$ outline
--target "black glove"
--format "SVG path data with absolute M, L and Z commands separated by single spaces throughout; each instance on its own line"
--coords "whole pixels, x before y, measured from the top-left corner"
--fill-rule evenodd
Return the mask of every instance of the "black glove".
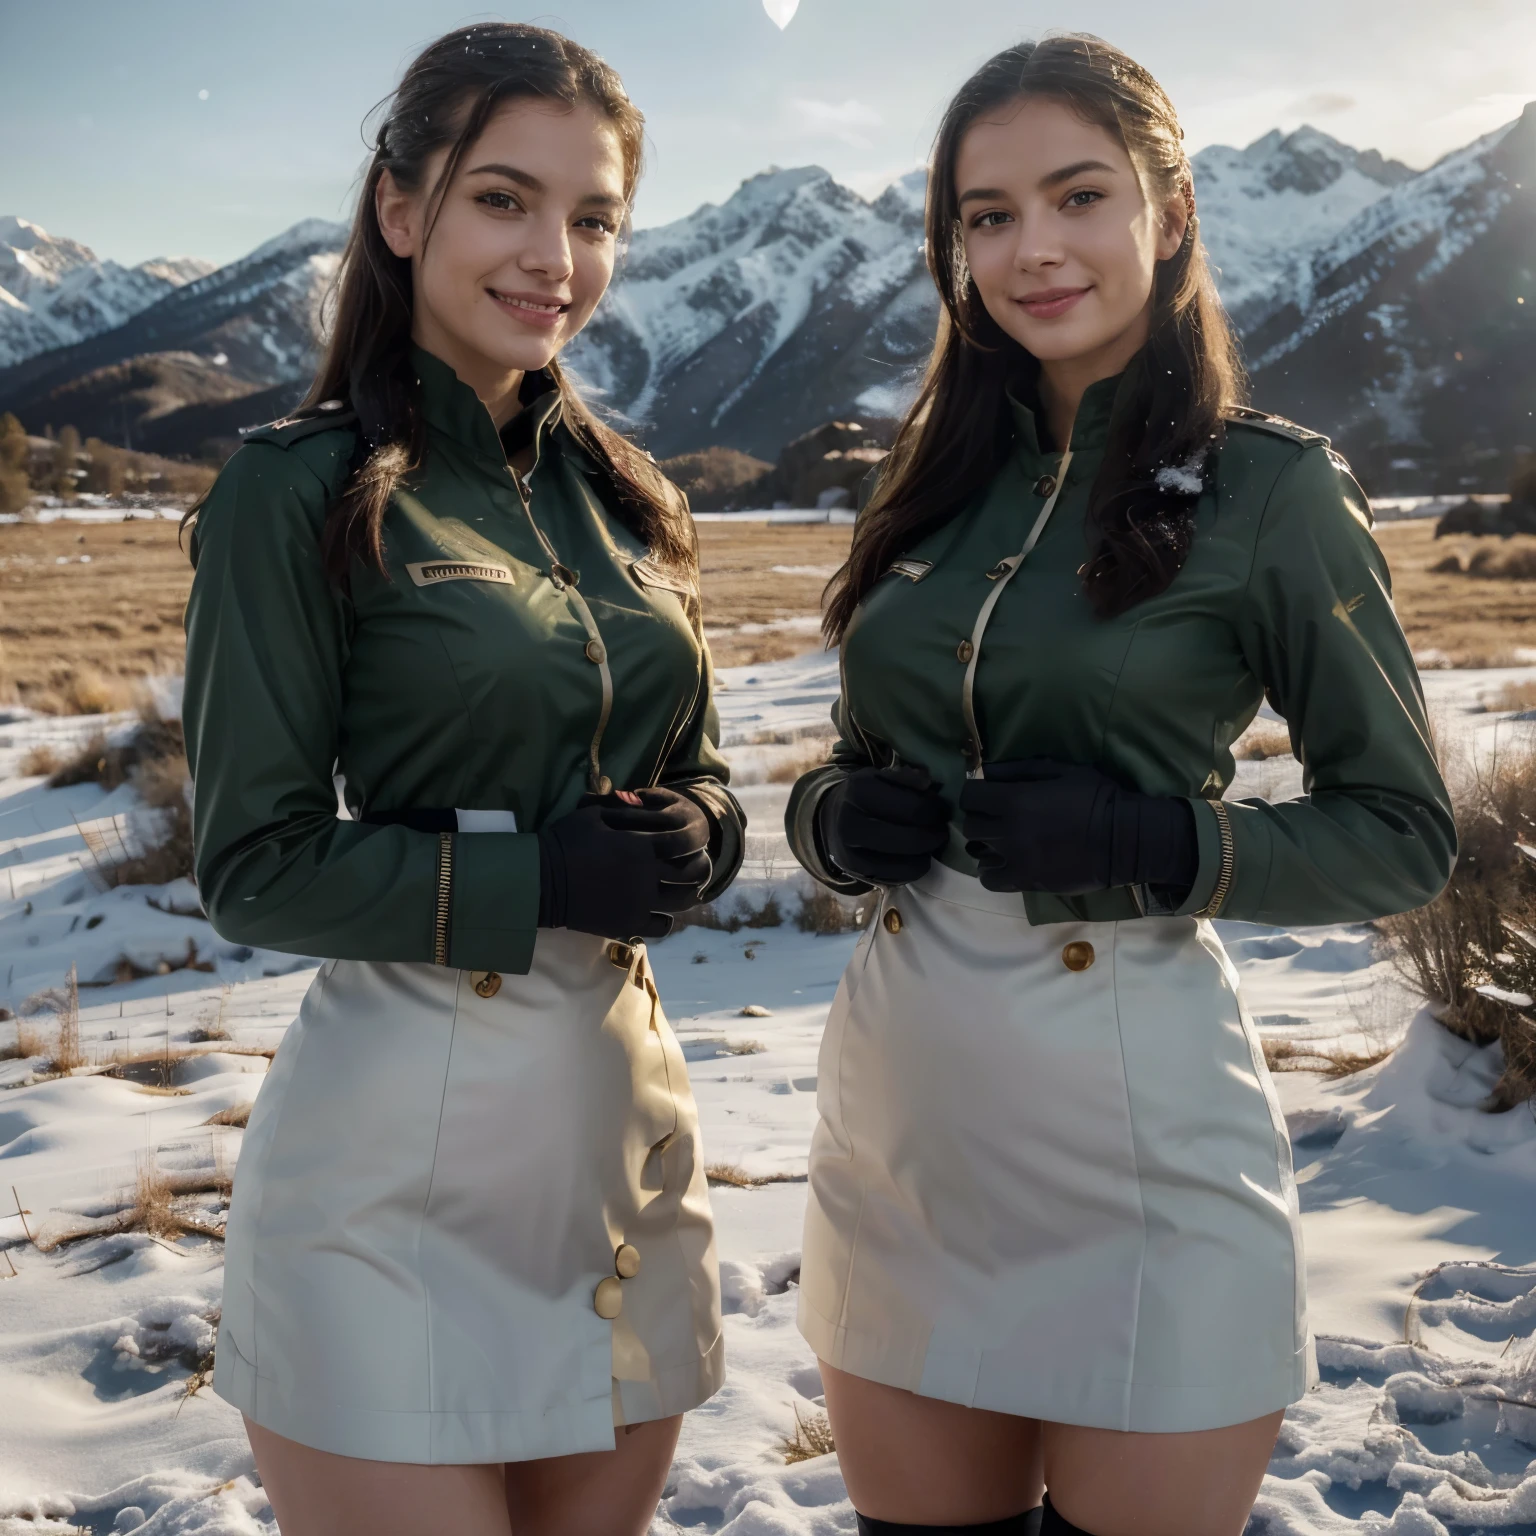
M 696 802 L 672 789 L 650 788 L 601 796 L 585 795 L 575 810 L 538 831 L 541 885 L 539 927 L 572 929 L 610 938 L 663 938 L 671 931 L 673 914 L 694 905 L 713 871 L 707 848 L 711 833 L 710 819 Z
M 824 850 L 835 866 L 850 876 L 881 886 L 909 884 L 927 872 L 933 856 L 942 850 L 948 838 L 949 810 L 927 770 L 919 765 L 856 769 L 822 797 L 816 808 L 817 828 Z
M 1181 904 L 1198 874 L 1197 831 L 1192 808 L 1186 800 L 1127 790 L 1095 768 L 1043 759 L 1029 759 L 986 765 L 984 778 L 966 781 L 959 799 L 967 851 L 978 861 L 981 885 L 994 891 L 1039 891 L 1068 895 L 1141 884 L 1167 889 Z

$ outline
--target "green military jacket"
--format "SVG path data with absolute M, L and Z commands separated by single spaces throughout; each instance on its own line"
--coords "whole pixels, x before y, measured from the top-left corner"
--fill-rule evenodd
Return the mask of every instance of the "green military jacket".
M 194 525 L 184 715 L 194 785 L 197 880 L 208 916 L 221 936 L 255 945 L 318 956 L 527 972 L 534 951 L 539 900 L 538 828 L 571 810 L 587 790 L 671 785 L 700 800 L 716 825 L 717 859 L 705 900 L 728 884 L 740 863 L 744 817 L 726 786 L 696 582 L 655 566 L 645 545 L 607 510 L 599 471 L 564 426 L 558 389 L 530 401 L 536 463 L 520 485 L 485 405 L 441 360 L 415 348 L 427 442 L 423 465 L 397 492 L 383 522 L 388 575 L 354 560 L 348 593 L 327 582 L 318 551 L 327 506 L 344 485 L 356 448 L 356 430 L 323 415 L 253 433 L 221 473 Z M 515 830 L 438 832 L 338 818 L 336 774 L 354 817 L 441 807 Z
M 925 765 L 953 808 L 972 762 L 1041 757 L 1096 766 L 1131 787 L 1194 802 L 1200 873 L 1179 911 L 1282 925 L 1362 920 L 1419 906 L 1441 891 L 1455 862 L 1455 829 L 1410 651 L 1392 608 L 1388 569 L 1370 533 L 1369 503 L 1325 438 L 1256 413 L 1237 413 L 1195 508 L 1195 538 L 1185 566 L 1165 592 L 1107 621 L 1094 616 L 1077 571 L 1090 553 L 1084 526 L 1088 495 L 1103 455 L 1119 380 L 1104 380 L 1087 390 L 1073 428 L 1070 460 L 1051 517 L 1023 562 L 1016 561 L 1061 472 L 1062 455 L 1043 449 L 1034 412 L 1014 401 L 1014 453 L 978 503 L 912 548 L 869 590 L 842 642 L 843 691 L 833 713 L 840 735 L 831 764 L 812 770 L 794 786 L 785 824 L 795 853 L 813 874 L 836 889 L 865 889 L 829 864 L 815 834 L 814 807 L 840 775 L 864 763 Z M 1233 745 L 1267 696 L 1286 721 L 1304 773 L 1304 795 L 1281 805 L 1247 799 L 1225 802 L 1227 837 L 1211 804 L 1234 779 Z M 1069 897 L 1024 893 L 1030 923 L 1124 920 L 1148 912 L 1150 892 L 1126 888 Z M 956 818 L 942 862 L 973 874 Z

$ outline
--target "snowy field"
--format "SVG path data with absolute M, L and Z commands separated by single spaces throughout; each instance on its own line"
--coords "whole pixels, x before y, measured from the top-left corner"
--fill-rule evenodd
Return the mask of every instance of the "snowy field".
M 242 1131 L 210 1120 L 249 1103 L 315 969 L 310 962 L 223 943 L 200 917 L 190 885 L 101 889 L 90 849 L 135 832 L 132 790 L 50 789 L 16 771 L 30 746 L 83 741 L 103 720 L 0 717 L 0 1004 L 12 1009 L 78 967 L 83 1065 L 67 1078 L 33 1081 L 41 1056 L 0 1060 L 0 1536 L 70 1531 L 251 1536 L 276 1532 L 235 1413 L 192 1378 L 210 1343 L 222 1272 L 218 1239 L 109 1230 L 147 1160 L 176 1188 L 192 1189 L 193 1225 L 219 1227 L 218 1174 L 234 1166 Z M 1265 1036 L 1403 1042 L 1381 1065 L 1339 1080 L 1292 1072 L 1276 1078 L 1295 1146 L 1322 1384 L 1290 1412 L 1250 1527 L 1251 1536 L 1444 1536 L 1536 1531 L 1536 1126 L 1530 1105 L 1498 1117 L 1477 1110 L 1499 1066 L 1416 1012 L 1366 926 L 1286 931 L 1218 923 L 1243 975 L 1249 1008 Z M 814 1120 L 818 1036 L 854 936 L 811 936 L 789 924 L 735 932 L 690 927 L 654 948 L 664 999 L 691 1065 L 711 1161 L 779 1181 L 715 1189 L 730 1371 L 724 1391 L 689 1418 L 654 1531 L 809 1536 L 854 1529 L 834 1456 L 785 1465 L 781 1442 L 819 1408 L 816 1364 L 792 1326 L 807 1143 Z M 773 767 L 823 731 L 837 676 L 831 658 L 813 655 L 722 673 L 725 738 L 753 824 L 744 898 L 757 902 L 773 887 L 792 916 L 800 884 L 777 828 L 787 788 Z M 1536 724 L 1486 713 L 1480 701 L 1536 669 L 1427 672 L 1425 682 L 1442 736 L 1484 753 L 1536 731 Z M 1288 758 L 1244 763 L 1236 793 L 1294 794 L 1299 771 Z M 59 1233 L 95 1226 L 100 1233 L 51 1248 Z M 120 1055 L 139 1060 L 118 1077 L 99 1070 Z M 16 1022 L 0 1022 L 0 1048 L 11 1044 Z

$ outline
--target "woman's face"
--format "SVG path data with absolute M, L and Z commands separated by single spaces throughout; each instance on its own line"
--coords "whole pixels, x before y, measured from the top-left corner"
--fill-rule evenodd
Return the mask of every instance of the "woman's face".
M 1083 120 L 1065 104 L 1046 98 L 1022 99 L 974 123 L 962 138 L 956 162 L 956 189 L 965 252 L 981 301 L 1001 329 L 1045 365 L 1103 357 L 1108 372 L 1119 371 L 1147 338 L 1155 265 L 1178 251 L 1187 221 L 1182 196 L 1166 207 L 1149 204 L 1127 152 L 1108 132 Z
M 412 260 L 414 288 L 414 339 L 474 385 L 542 368 L 585 326 L 613 276 L 617 238 L 626 211 L 624 164 L 618 133 L 598 111 L 584 104 L 571 108 L 535 100 L 517 100 L 498 111 L 466 154 L 434 214 L 427 201 L 448 156 L 445 148 L 430 162 L 418 193 L 404 193 L 387 173 L 381 179 L 376 203 L 381 231 L 394 254 Z

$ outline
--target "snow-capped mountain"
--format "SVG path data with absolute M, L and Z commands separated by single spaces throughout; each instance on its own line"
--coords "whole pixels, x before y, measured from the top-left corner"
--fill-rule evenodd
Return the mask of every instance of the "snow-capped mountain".
M 909 374 L 930 346 L 937 305 L 922 260 L 922 203 L 925 172 L 915 171 L 869 202 L 815 166 L 755 175 L 721 206 L 707 204 L 683 220 L 637 233 L 621 278 L 571 352 L 571 365 L 608 407 L 634 423 L 659 457 L 719 442 L 773 459 L 786 441 L 840 413 L 888 414 L 900 407 Z
M 1536 447 L 1536 107 L 1533 101 L 1520 119 L 1451 154 L 1364 209 L 1302 263 L 1292 293 L 1245 336 L 1257 403 L 1332 433 L 1377 490 L 1420 479 L 1430 467 L 1447 488 L 1502 485 L 1516 447 Z
M 1280 307 L 1303 284 L 1307 259 L 1359 213 L 1414 176 L 1412 169 L 1373 150 L 1359 151 L 1308 125 L 1286 136 L 1274 130 L 1241 150 L 1210 145 L 1192 158 L 1201 229 L 1214 266 L 1223 301 L 1239 329 L 1246 332 Z
M 7 368 L 43 352 L 65 346 L 116 327 L 172 291 L 212 271 L 213 264 L 192 258 L 158 258 L 130 268 L 97 257 L 89 248 L 73 240 L 50 235 L 46 230 L 17 216 L 0 216 L 0 368 Z
M 1216 145 L 1195 156 L 1197 198 L 1225 300 L 1243 332 L 1259 403 L 1333 435 L 1378 492 L 1406 483 L 1502 489 L 1514 447 L 1536 443 L 1532 374 L 1536 366 L 1536 116 L 1521 120 L 1418 173 L 1309 128 L 1267 135 L 1242 150 Z M 922 257 L 923 171 L 915 171 L 869 201 L 813 166 L 753 176 L 719 206 L 707 204 L 674 224 L 639 231 L 612 291 L 568 356 L 576 374 L 659 457 L 719 444 L 774 460 L 788 441 L 827 421 L 899 413 L 931 344 L 938 305 Z M 51 422 L 180 453 L 282 412 L 302 393 L 317 354 L 321 301 L 337 266 L 345 229 L 312 219 L 236 262 L 175 289 L 113 329 L 0 369 L 0 409 L 14 409 L 30 427 Z
M 317 360 L 323 300 L 337 269 L 347 229 L 331 221 L 306 219 L 240 259 L 181 286 L 111 330 L 32 358 L 0 373 L 0 402 L 29 421 L 73 422 L 82 431 L 117 438 L 133 434 L 141 445 L 188 453 L 209 435 L 229 435 L 194 413 L 198 437 L 189 443 L 171 416 L 185 407 L 201 407 L 276 388 L 300 393 Z

